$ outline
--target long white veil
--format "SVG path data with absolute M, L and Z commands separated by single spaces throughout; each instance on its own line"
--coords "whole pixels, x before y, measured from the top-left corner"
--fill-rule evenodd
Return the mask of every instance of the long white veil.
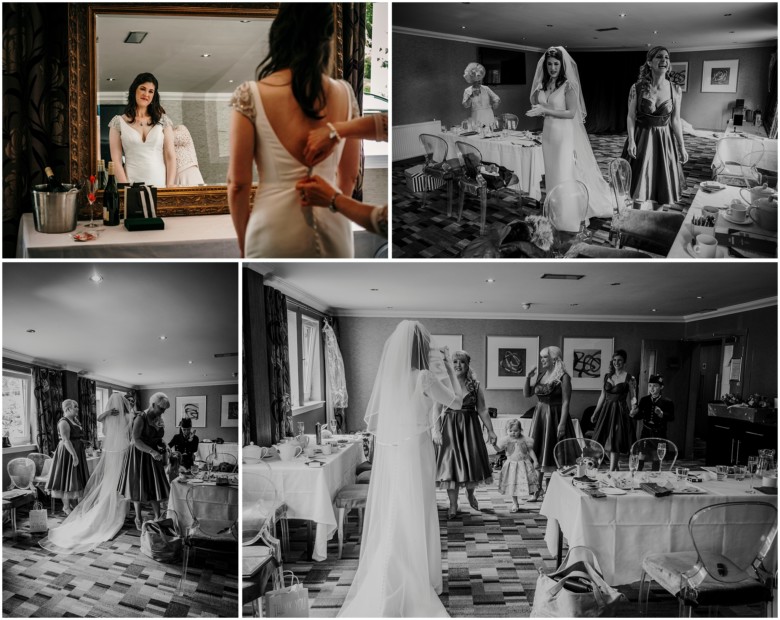
M 125 455 L 130 445 L 130 431 L 133 413 L 132 409 L 122 395 L 115 393 L 108 399 L 107 410 L 117 409 L 119 414 L 106 416 L 103 422 L 103 453 L 86 486 L 83 498 L 76 507 L 57 528 L 50 530 L 47 537 L 39 542 L 40 546 L 54 553 L 63 554 L 85 553 L 115 536 L 123 525 L 127 512 L 127 501 L 120 498 L 117 489 Z
M 601 173 L 594 155 L 584 125 L 587 113 L 577 65 L 565 48 L 558 46 L 548 49 L 555 49 L 561 54 L 566 80 L 577 96 L 578 106 L 575 111 L 574 122 L 574 133 L 575 171 L 577 179 L 585 183 L 589 194 L 589 202 L 588 217 L 611 217 L 614 211 L 615 203 L 614 195 Z M 545 53 L 540 59 L 537 65 L 532 84 L 531 97 L 533 102 L 533 96 L 536 91 L 544 89 L 543 80 L 544 75 L 543 68 L 547 57 Z M 547 188 L 548 192 L 553 188 Z
M 459 403 L 448 380 L 442 381 L 428 369 L 430 334 L 420 323 L 402 320 L 385 344 L 365 417 L 368 430 L 375 435 L 376 447 L 370 483 L 357 573 L 339 615 L 355 617 L 427 617 L 447 615 L 437 595 L 442 586 L 440 541 L 435 498 L 435 460 L 430 431 L 436 422 L 442 407 Z

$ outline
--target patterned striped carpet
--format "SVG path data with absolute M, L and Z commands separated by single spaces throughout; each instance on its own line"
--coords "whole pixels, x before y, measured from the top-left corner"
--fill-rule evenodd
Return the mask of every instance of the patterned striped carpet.
M 393 258 L 458 258 L 469 243 L 479 237 L 480 204 L 475 197 L 467 196 L 462 221 L 457 223 L 457 187 L 453 199 L 455 216 L 447 217 L 446 190 L 438 190 L 430 193 L 423 208 L 421 195 L 410 192 L 405 185 L 404 170 L 423 161 L 419 159 L 393 162 L 392 177 L 392 194 Z M 690 160 L 684 165 L 686 188 L 678 207 L 686 212 L 702 181 L 711 179 L 711 163 L 715 153 L 716 139 L 685 135 L 685 141 Z M 488 200 L 488 226 L 494 223 L 508 223 L 524 215 L 540 214 L 546 191 L 542 183 L 542 200 L 540 204 L 509 189 Z M 625 139 L 625 135 L 590 135 L 590 139 L 595 157 L 605 179 L 609 160 L 621 154 Z M 590 228 L 593 232 L 593 244 L 608 245 L 609 220 L 591 219 Z
M 524 502 L 519 513 L 510 513 L 511 499 L 500 494 L 494 484 L 477 490 L 476 494 L 481 511 L 477 513 L 467 505 L 464 494 L 461 498 L 461 512 L 455 519 L 447 520 L 447 497 L 444 491 L 437 492 L 444 578 L 444 589 L 441 599 L 451 617 L 529 617 L 539 569 L 549 572 L 555 567 L 555 560 L 548 550 L 544 541 L 546 518 L 539 515 L 540 502 Z M 335 617 L 344 601 L 357 569 L 360 548 L 356 514 L 353 511 L 346 533 L 342 560 L 335 559 L 338 552 L 336 539 L 329 542 L 328 557 L 323 563 L 306 561 L 306 527 L 291 527 L 291 558 L 285 562 L 284 569 L 293 571 L 308 590 L 311 617 Z M 655 585 L 650 598 L 650 615 L 657 617 L 674 617 L 678 615 L 677 600 Z M 639 616 L 637 604 L 638 583 L 619 588 L 628 598 L 628 602 L 620 605 L 617 615 L 623 617 Z M 758 614 L 758 610 L 720 607 L 720 615 L 745 617 Z M 680 461 L 680 464 L 695 470 L 701 463 Z M 252 615 L 250 605 L 243 605 L 244 616 Z
M 238 610 L 237 559 L 215 554 L 207 559 L 204 551 L 190 557 L 187 578 L 181 595 L 176 593 L 181 575 L 181 564 L 162 564 L 140 553 L 140 534 L 135 528 L 131 514 L 118 536 L 86 554 L 70 555 L 54 555 L 39 547 L 40 534 L 30 534 L 27 512 L 19 510 L 20 533 L 14 542 L 9 528 L 4 528 L 3 549 L 3 617 L 89 617 L 94 618 L 121 617 L 236 617 Z M 65 516 L 59 513 L 49 517 L 49 525 L 54 528 Z

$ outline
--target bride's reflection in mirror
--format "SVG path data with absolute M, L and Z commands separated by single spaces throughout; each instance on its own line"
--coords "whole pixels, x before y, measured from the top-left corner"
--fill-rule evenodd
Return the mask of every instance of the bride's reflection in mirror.
M 118 182 L 144 182 L 161 188 L 225 185 L 229 158 L 230 97 L 238 84 L 254 75 L 258 59 L 267 55 L 271 17 L 220 17 L 107 13 L 96 15 L 96 71 L 99 159 L 113 161 Z M 152 94 L 163 113 L 153 119 L 143 98 Z M 146 106 L 148 111 L 139 118 L 128 115 L 132 103 L 138 110 Z M 140 74 L 145 75 L 144 82 L 135 83 Z M 132 83 L 136 89 L 122 90 Z
M 128 102 L 123 114 L 114 116 L 109 123 L 109 138 L 111 159 L 116 177 L 117 183 L 136 183 L 140 182 L 160 188 L 176 185 L 177 173 L 177 159 L 174 148 L 174 134 L 172 123 L 161 106 L 158 81 L 152 73 L 140 73 L 129 87 Z

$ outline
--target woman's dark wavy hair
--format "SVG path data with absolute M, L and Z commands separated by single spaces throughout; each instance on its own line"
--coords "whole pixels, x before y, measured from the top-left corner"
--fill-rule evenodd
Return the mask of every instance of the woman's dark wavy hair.
M 306 116 L 313 119 L 320 119 L 324 117 L 320 112 L 327 105 L 322 83 L 322 74 L 326 72 L 330 61 L 331 41 L 334 31 L 333 5 L 329 3 L 285 3 L 280 5 L 279 11 L 271 27 L 269 35 L 269 53 L 257 68 L 257 79 L 261 80 L 272 73 L 284 69 L 290 69 L 292 73 L 292 92 L 297 102 Z
M 128 102 L 123 114 L 129 118 L 135 119 L 137 110 L 136 103 L 136 91 L 141 84 L 150 83 L 154 84 L 155 90 L 152 101 L 148 107 L 148 110 L 151 117 L 153 126 L 159 123 L 165 113 L 165 109 L 161 106 L 160 101 L 158 82 L 155 76 L 150 73 L 139 73 L 129 87 L 128 96 Z
M 652 79 L 652 72 L 650 68 L 650 64 L 658 53 L 665 51 L 670 55 L 669 50 L 663 46 L 656 46 L 647 51 L 646 60 L 641 66 L 639 71 L 638 82 L 649 84 Z M 665 75 L 666 79 L 670 80 L 670 68 Z
M 619 349 L 614 352 L 613 357 L 618 356 L 623 358 L 624 364 L 627 360 L 627 354 L 625 350 Z M 609 370 L 608 375 L 610 376 L 615 375 L 616 371 L 613 364 L 610 358 L 609 366 Z
M 552 47 L 545 52 L 543 64 L 543 89 L 546 89 L 552 77 L 548 72 L 546 60 L 551 57 L 559 61 L 561 64 L 560 70 L 556 79 L 555 85 L 556 89 L 562 85 L 566 79 L 565 70 L 565 66 L 563 56 L 557 48 Z

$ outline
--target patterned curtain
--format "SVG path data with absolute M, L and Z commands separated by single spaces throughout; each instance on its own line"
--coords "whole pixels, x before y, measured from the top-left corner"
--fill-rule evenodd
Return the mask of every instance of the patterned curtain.
M 38 428 L 37 443 L 39 451 L 44 454 L 52 455 L 58 443 L 57 424 L 62 414 L 63 388 L 63 371 L 40 367 L 33 366 L 32 373 L 34 384 L 34 394 L 36 399 L 38 414 Z
M 366 33 L 366 3 L 341 3 L 343 44 L 341 51 L 343 55 L 343 79 L 350 83 L 356 96 L 358 104 L 362 115 L 363 105 Z M 359 172 L 353 195 L 354 199 L 362 201 L 363 195 L 364 159 L 361 145 L 361 154 Z
M 271 402 L 272 436 L 272 443 L 276 443 L 281 437 L 294 435 L 292 424 L 292 416 L 290 394 L 290 381 L 288 341 L 287 307 L 285 295 L 273 288 L 265 286 L 264 290 L 268 344 L 269 366 L 269 381 Z
M 85 440 L 96 449 L 98 446 L 96 400 L 96 381 L 79 376 L 78 383 L 78 389 L 79 417 L 85 432 Z
M 257 437 L 256 424 L 254 420 L 250 418 L 249 411 L 248 390 L 246 376 L 246 370 L 242 374 L 242 439 L 243 445 L 248 445 L 252 443 L 259 445 Z M 246 369 L 246 362 L 245 349 L 243 345 L 243 336 L 242 339 L 242 368 Z
M 50 165 L 61 180 L 69 181 L 67 173 L 69 167 L 68 104 L 67 4 L 3 3 L 3 257 L 14 257 L 19 223 L 22 213 L 32 211 L 32 186 L 44 182 L 43 168 Z

